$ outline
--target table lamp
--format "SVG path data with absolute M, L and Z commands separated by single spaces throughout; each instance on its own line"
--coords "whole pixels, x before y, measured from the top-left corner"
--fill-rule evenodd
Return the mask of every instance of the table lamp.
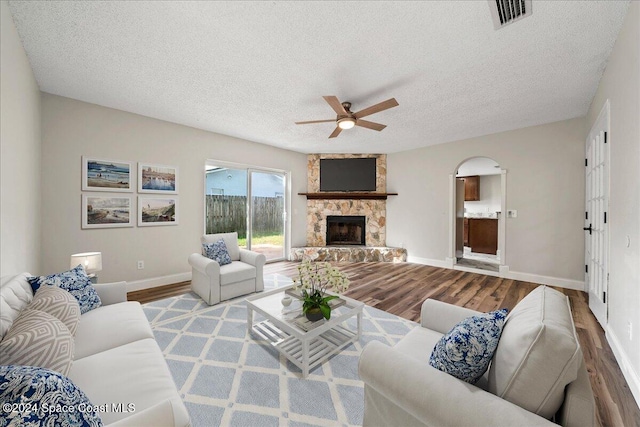
M 97 275 L 96 273 L 102 270 L 102 259 L 101 252 L 87 252 L 85 253 L 80 253 L 71 255 L 70 268 L 74 268 L 81 264 L 87 274 L 91 279 L 92 283 L 97 283 Z

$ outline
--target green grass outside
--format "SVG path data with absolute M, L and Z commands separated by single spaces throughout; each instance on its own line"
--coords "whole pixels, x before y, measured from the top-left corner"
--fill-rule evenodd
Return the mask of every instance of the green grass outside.
M 266 245 L 284 246 L 284 236 L 281 234 L 274 234 L 270 235 L 260 235 L 252 237 L 252 245 L 256 246 L 257 245 L 263 245 L 268 244 Z M 247 241 L 247 237 L 243 238 L 239 238 L 238 243 L 240 247 L 246 247 Z

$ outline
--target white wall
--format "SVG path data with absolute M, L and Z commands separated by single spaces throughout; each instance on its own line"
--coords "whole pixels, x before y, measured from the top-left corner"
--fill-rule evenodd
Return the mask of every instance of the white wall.
M 511 271 L 572 281 L 580 286 L 584 278 L 584 237 L 583 233 L 584 197 L 584 119 L 580 118 L 490 135 L 388 155 L 387 166 L 388 171 L 387 186 L 389 192 L 399 192 L 398 196 L 388 198 L 387 206 L 387 243 L 391 246 L 405 245 L 411 258 L 443 265 L 449 250 L 449 218 L 450 212 L 449 177 L 464 160 L 478 156 L 491 158 L 507 171 L 507 209 L 517 209 L 519 217 L 507 219 L 505 260 Z
M 7 276 L 26 271 L 36 274 L 40 273 L 40 162 L 40 151 L 41 141 L 40 126 L 41 114 L 40 93 L 25 52 L 16 30 L 6 0 L 0 3 L 0 156 L 1 165 L 0 188 L 0 276 Z
M 494 213 L 501 210 L 501 175 L 482 175 L 480 178 L 480 200 L 476 201 L 465 201 L 464 206 L 467 214 L 481 214 Z
M 584 134 L 587 135 L 608 98 L 610 102 L 610 184 L 609 221 L 610 251 L 608 306 L 609 313 L 607 337 L 636 399 L 640 403 L 640 4 L 632 1 L 629 10 L 588 113 Z M 628 336 L 628 321 L 633 324 L 633 340 Z
M 199 240 L 204 230 L 204 181 L 205 161 L 209 159 L 240 163 L 292 171 L 292 245 L 305 245 L 306 227 L 306 199 L 296 193 L 306 191 L 307 179 L 306 155 L 137 115 L 48 94 L 42 94 L 42 175 L 42 202 L 43 208 L 42 241 L 43 269 L 46 274 L 69 268 L 69 257 L 72 253 L 88 251 L 101 251 L 103 255 L 103 271 L 99 274 L 102 282 L 117 280 L 136 281 L 191 272 L 187 260 L 190 254 L 200 250 Z M 81 159 L 82 155 L 108 159 L 179 166 L 179 224 L 174 226 L 119 228 L 81 230 Z M 136 263 L 139 259 L 145 262 L 145 270 L 137 270 Z M 104 192 L 103 195 L 121 194 Z

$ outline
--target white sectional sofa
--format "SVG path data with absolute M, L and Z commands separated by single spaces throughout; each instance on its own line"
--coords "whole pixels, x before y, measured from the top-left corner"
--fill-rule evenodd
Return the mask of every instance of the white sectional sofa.
M 93 405 L 107 405 L 112 409 L 122 404 L 119 410 L 100 411 L 100 416 L 105 425 L 114 426 L 190 426 L 189 414 L 180 397 L 165 360 L 139 302 L 127 302 L 126 291 L 126 281 L 106 284 L 96 284 L 95 288 L 102 302 L 101 306 L 81 315 L 74 341 L 75 351 L 72 365 L 68 376 L 87 396 Z M 0 329 L 3 337 L 11 323 L 33 298 L 32 289 L 27 280 L 28 272 L 11 278 L 3 278 L 0 287 Z M 136 408 L 127 412 L 126 408 Z
M 507 317 L 497 348 L 488 371 L 474 386 L 430 366 L 429 358 L 435 345 L 452 327 L 465 318 L 478 315 L 476 311 L 429 299 L 424 302 L 421 313 L 421 326 L 417 327 L 393 347 L 372 341 L 364 349 L 360 359 L 359 374 L 365 385 L 365 397 L 364 426 L 543 426 L 588 427 L 596 425 L 594 397 L 573 322 L 568 298 L 561 293 L 541 285 L 518 303 Z

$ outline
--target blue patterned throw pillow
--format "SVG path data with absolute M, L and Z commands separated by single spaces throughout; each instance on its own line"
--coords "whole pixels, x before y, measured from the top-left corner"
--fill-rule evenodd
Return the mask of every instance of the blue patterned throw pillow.
M 43 285 L 56 286 L 69 292 L 77 299 L 80 307 L 81 314 L 85 313 L 101 306 L 101 301 L 90 279 L 86 274 L 81 264 L 76 267 L 66 272 L 45 276 L 29 277 L 28 280 L 35 294 L 38 289 Z
M 481 378 L 487 369 L 497 347 L 508 309 L 499 310 L 467 318 L 458 323 L 446 334 L 441 338 L 435 346 L 429 360 L 430 365 L 457 378 L 472 384 Z
M 59 373 L 48 369 L 29 366 L 6 365 L 0 367 L 0 401 L 3 405 L 2 409 L 3 413 L 0 419 L 0 427 L 11 426 L 66 426 L 75 427 L 86 426 L 91 427 L 104 425 L 99 415 L 85 394 L 71 380 Z
M 230 264 L 232 261 L 229 254 L 225 243 L 223 239 L 221 239 L 213 243 L 204 243 L 203 247 L 206 257 L 218 262 L 221 266 L 222 265 Z

